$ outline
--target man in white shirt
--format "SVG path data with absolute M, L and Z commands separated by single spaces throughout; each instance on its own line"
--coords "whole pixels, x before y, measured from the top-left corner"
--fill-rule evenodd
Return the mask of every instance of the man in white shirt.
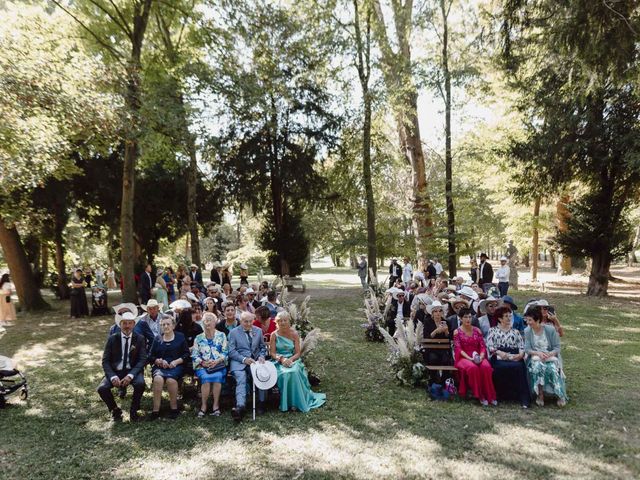
M 442 264 L 440 263 L 438 258 L 434 258 L 434 267 L 436 271 L 436 275 L 438 278 L 443 271 L 444 270 Z
M 403 282 L 407 287 L 412 278 L 413 272 L 412 266 L 409 262 L 409 258 L 408 257 L 404 257 L 404 263 L 402 277 Z
M 498 281 L 498 287 L 501 298 L 508 294 L 510 272 L 510 268 L 508 265 L 508 261 L 507 257 L 503 256 L 500 260 L 501 265 L 496 272 L 496 276 Z

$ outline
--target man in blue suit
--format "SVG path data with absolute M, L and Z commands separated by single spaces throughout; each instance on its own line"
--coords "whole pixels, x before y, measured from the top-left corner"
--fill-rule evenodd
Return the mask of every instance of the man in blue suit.
M 249 366 L 254 362 L 264 363 L 266 354 L 266 347 L 261 329 L 252 325 L 255 318 L 254 314 L 247 312 L 242 312 L 240 319 L 240 326 L 230 331 L 228 341 L 229 348 L 230 370 L 236 381 L 236 405 L 232 410 L 232 417 L 237 421 L 241 421 L 246 409 L 247 379 L 251 375 Z M 265 391 L 258 389 L 259 398 L 258 413 L 263 413 L 264 409 Z

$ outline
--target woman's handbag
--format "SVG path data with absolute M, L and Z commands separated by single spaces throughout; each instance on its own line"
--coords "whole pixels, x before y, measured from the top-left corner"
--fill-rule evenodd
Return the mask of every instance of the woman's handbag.
M 218 364 L 213 367 L 206 368 L 206 372 L 210 374 L 213 373 L 221 371 L 226 368 L 226 366 L 224 362 Z

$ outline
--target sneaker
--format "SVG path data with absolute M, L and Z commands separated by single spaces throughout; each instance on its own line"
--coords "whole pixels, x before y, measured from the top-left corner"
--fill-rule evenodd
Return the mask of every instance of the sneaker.
M 493 400 L 491 403 L 492 406 L 497 406 L 498 404 L 497 400 Z
M 210 416 L 218 417 L 221 416 L 221 411 L 218 407 L 218 409 L 214 409 L 210 414 Z
M 487 400 L 482 400 L 481 399 L 480 404 L 485 407 L 489 405 L 487 404 L 489 404 Z
M 115 409 L 111 411 L 111 415 L 114 422 L 122 422 L 123 419 L 122 414 L 122 410 L 119 408 L 115 408 Z
M 200 410 L 197 413 L 197 418 L 204 418 L 206 415 L 206 411 Z
M 171 420 L 175 420 L 177 419 L 179 415 L 179 411 L 176 409 L 171 409 L 169 413 L 168 418 Z
M 528 405 L 524 404 L 523 404 L 520 406 L 524 409 L 528 409 L 529 407 Z

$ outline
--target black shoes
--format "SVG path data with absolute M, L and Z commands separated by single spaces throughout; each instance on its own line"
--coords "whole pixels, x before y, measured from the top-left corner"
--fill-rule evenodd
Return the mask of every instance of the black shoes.
M 141 415 L 138 415 L 137 411 L 131 411 L 130 414 L 130 422 L 133 423 L 137 422 L 142 420 L 143 417 L 139 416 Z
M 231 414 L 234 421 L 239 422 L 241 421 L 243 416 L 244 416 L 245 409 L 243 407 L 237 408 L 239 407 L 235 407 L 231 409 Z
M 160 418 L 160 413 L 158 412 L 152 411 L 149 417 L 148 418 L 149 421 L 154 421 Z
M 122 410 L 119 408 L 115 408 L 115 409 L 111 411 L 111 413 L 113 421 L 118 423 L 122 422 Z
M 176 409 L 171 409 L 169 413 L 168 418 L 171 420 L 175 420 L 177 419 L 179 415 L 179 411 Z
M 262 415 L 265 413 L 265 409 L 264 402 L 258 402 L 258 404 L 256 410 L 256 414 L 258 415 Z

